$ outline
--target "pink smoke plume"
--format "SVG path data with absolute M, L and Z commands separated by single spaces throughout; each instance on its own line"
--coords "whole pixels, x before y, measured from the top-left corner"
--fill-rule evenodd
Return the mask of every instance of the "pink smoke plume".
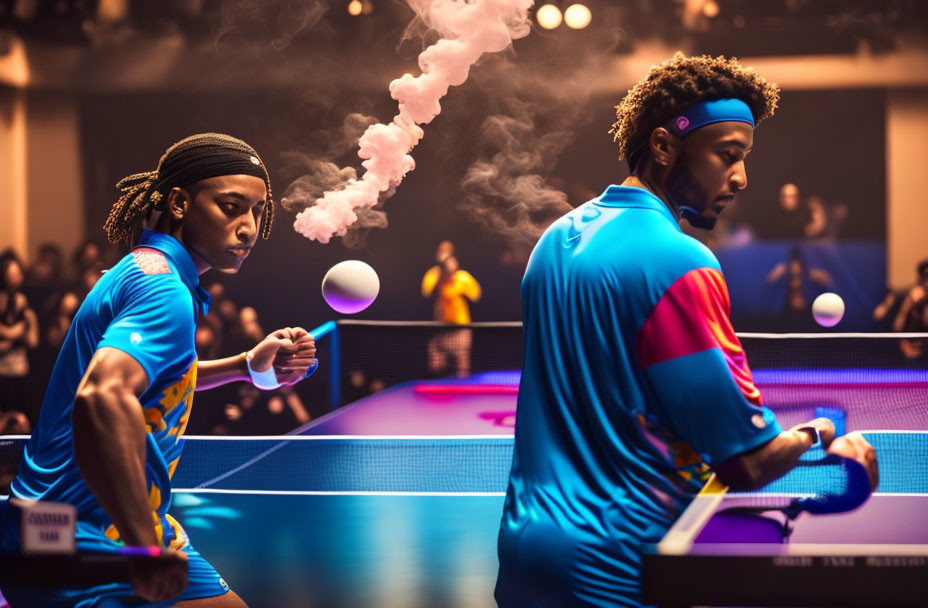
M 422 74 L 416 77 L 407 74 L 391 83 L 389 87 L 392 98 L 398 101 L 399 112 L 389 124 L 371 124 L 360 138 L 358 154 L 366 171 L 360 179 L 348 182 L 344 189 L 325 192 L 315 205 L 304 210 L 297 215 L 293 228 L 308 238 L 326 243 L 334 236 L 343 236 L 358 217 L 356 211 L 374 207 L 383 193 L 396 188 L 408 172 L 414 169 L 416 163 L 409 153 L 425 135 L 420 125 L 429 123 L 442 111 L 439 102 L 451 86 L 458 86 L 466 81 L 471 66 L 485 53 L 497 53 L 507 48 L 513 40 L 526 36 L 530 30 L 528 12 L 535 0 L 407 0 L 429 26 L 443 37 L 422 52 L 417 58 Z

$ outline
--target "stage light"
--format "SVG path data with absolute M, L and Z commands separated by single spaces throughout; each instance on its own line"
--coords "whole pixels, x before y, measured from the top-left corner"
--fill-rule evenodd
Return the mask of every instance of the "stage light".
M 97 18 L 100 22 L 113 24 L 120 22 L 126 19 L 129 9 L 128 0 L 100 0 L 97 4 Z M 29 4 L 27 3 L 16 3 L 19 4 Z
M 352 0 L 348 5 L 348 13 L 353 16 L 357 16 L 361 14 L 363 6 L 361 0 Z
M 720 8 L 718 4 L 713 0 L 708 0 L 703 6 L 702 10 L 704 15 L 709 18 L 715 18 L 720 13 Z
M 591 10 L 584 4 L 577 3 L 570 6 L 564 11 L 564 21 L 567 26 L 573 29 L 581 29 L 585 28 L 591 23 L 592 17 Z
M 560 9 L 556 6 L 552 4 L 545 4 L 538 8 L 536 12 L 536 20 L 541 27 L 547 29 L 552 30 L 558 27 L 562 20 L 562 15 Z

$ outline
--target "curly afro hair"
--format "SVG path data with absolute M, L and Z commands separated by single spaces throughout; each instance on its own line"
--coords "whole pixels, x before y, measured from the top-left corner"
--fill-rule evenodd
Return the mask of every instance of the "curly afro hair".
M 615 108 L 617 119 L 610 130 L 619 149 L 619 160 L 627 159 L 646 141 L 652 131 L 687 107 L 700 101 L 727 98 L 739 98 L 750 107 L 756 124 L 773 115 L 779 99 L 779 88 L 733 58 L 703 56 L 689 57 L 678 51 L 672 58 L 652 68 L 647 77 L 635 85 Z

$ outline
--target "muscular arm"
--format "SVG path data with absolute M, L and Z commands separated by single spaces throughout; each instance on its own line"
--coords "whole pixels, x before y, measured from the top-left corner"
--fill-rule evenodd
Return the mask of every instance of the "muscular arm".
M 273 365 L 280 384 L 292 385 L 305 377 L 308 369 L 315 361 L 315 343 L 313 337 L 300 327 L 292 328 L 288 327 L 271 333 L 250 351 L 254 357 L 252 361 L 253 370 L 264 371 Z M 246 362 L 246 352 L 234 356 L 222 359 L 198 362 L 197 373 L 197 391 L 209 389 L 231 382 L 243 381 L 251 382 L 251 378 Z
M 197 391 L 210 389 L 230 382 L 251 381 L 246 365 L 245 358 L 246 352 L 234 356 L 210 361 L 202 361 L 197 363 Z
M 737 491 L 753 490 L 781 477 L 796 465 L 801 454 L 812 445 L 814 432 L 808 431 L 808 427 L 818 428 L 825 453 L 856 461 L 865 468 L 870 482 L 870 492 L 875 491 L 879 483 L 879 468 L 875 451 L 860 432 L 853 432 L 835 439 L 834 425 L 829 419 L 819 418 L 782 433 L 769 442 L 753 450 L 730 458 L 714 468 L 719 480 L 730 488 Z
M 746 491 L 759 488 L 788 473 L 797 463 L 801 455 L 813 445 L 814 439 L 812 434 L 798 429 L 805 427 L 818 426 L 825 444 L 829 444 L 834 434 L 834 429 L 830 422 L 820 419 L 782 432 L 770 441 L 755 449 L 732 457 L 713 467 L 720 481 L 735 491 Z
M 124 541 L 130 545 L 157 545 L 157 541 L 145 474 L 146 452 L 146 428 L 139 397 L 148 385 L 148 378 L 142 366 L 132 357 L 118 349 L 103 347 L 95 353 L 77 391 L 72 416 L 75 456 L 78 468 L 86 484 L 116 527 Z

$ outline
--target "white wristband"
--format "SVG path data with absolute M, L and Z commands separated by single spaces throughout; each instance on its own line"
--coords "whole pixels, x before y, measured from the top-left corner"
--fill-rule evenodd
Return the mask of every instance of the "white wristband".
M 809 448 L 821 447 L 821 437 L 819 429 L 817 427 L 807 426 L 803 426 L 797 430 L 805 432 L 809 435 L 813 442 L 812 446 Z
M 276 376 L 273 365 L 267 370 L 259 372 L 252 368 L 251 363 L 254 356 L 251 350 L 246 355 L 246 363 L 253 385 L 262 390 L 272 390 L 281 386 Z

